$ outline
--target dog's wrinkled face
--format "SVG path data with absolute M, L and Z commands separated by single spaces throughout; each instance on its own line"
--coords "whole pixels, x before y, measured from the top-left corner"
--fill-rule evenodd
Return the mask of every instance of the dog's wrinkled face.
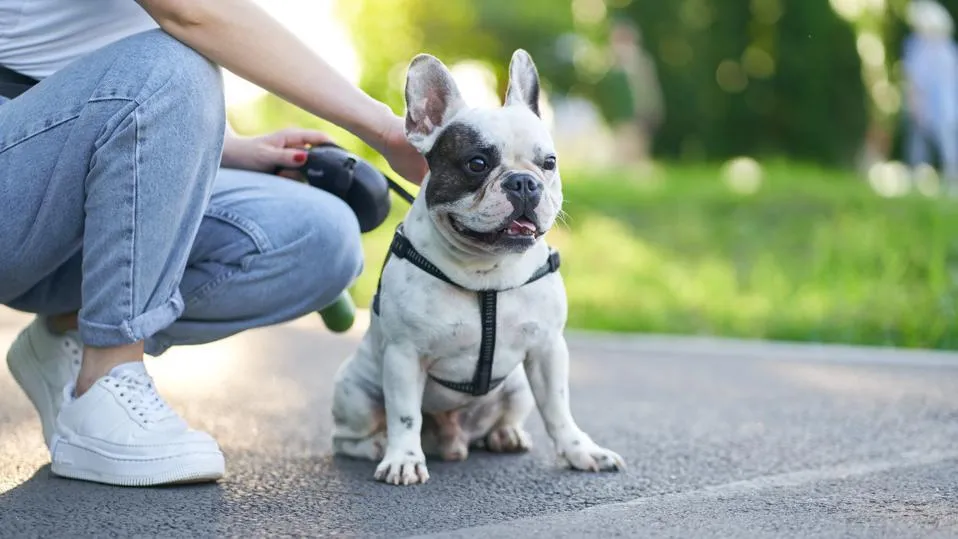
M 466 106 L 450 73 L 440 61 L 430 55 L 419 55 L 410 63 L 406 87 L 406 130 L 409 141 L 424 154 L 430 167 L 430 174 L 423 191 L 430 216 L 439 230 L 449 241 L 462 248 L 489 253 L 521 252 L 534 245 L 554 224 L 562 204 L 561 183 L 552 139 L 539 116 L 539 78 L 533 61 L 525 51 L 518 50 L 511 59 L 509 84 L 504 106 L 497 109 L 479 109 Z

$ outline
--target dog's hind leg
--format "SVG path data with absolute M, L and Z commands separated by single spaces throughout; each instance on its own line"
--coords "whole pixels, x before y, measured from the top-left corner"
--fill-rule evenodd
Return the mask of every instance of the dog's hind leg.
M 506 379 L 496 401 L 487 403 L 475 409 L 470 421 L 476 446 L 484 448 L 489 451 L 499 453 L 514 453 L 528 451 L 532 446 L 530 437 L 522 426 L 536 406 L 524 370 L 519 368 Z
M 332 412 L 334 423 L 332 445 L 335 454 L 361 459 L 378 461 L 384 457 L 386 445 L 386 431 L 385 412 L 380 390 L 374 385 L 363 380 L 360 375 L 351 370 L 351 359 L 342 365 L 336 375 Z
M 460 411 L 454 410 L 449 412 L 430 414 L 424 414 L 424 421 L 422 433 L 423 452 L 428 456 L 435 456 L 447 461 L 462 461 L 468 457 L 467 437 L 462 428 L 460 421 Z

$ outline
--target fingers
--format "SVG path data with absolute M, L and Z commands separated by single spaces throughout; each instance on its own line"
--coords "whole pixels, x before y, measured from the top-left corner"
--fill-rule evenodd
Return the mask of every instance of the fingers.
M 293 147 L 313 146 L 330 143 L 334 143 L 333 139 L 328 135 L 322 132 L 308 129 L 291 128 L 278 132 L 283 136 L 284 142 L 284 146 L 289 147 Z
M 307 151 L 299 148 L 281 148 L 267 147 L 268 154 L 268 159 L 274 167 L 280 167 L 286 169 L 291 169 L 300 168 L 306 162 L 307 156 Z

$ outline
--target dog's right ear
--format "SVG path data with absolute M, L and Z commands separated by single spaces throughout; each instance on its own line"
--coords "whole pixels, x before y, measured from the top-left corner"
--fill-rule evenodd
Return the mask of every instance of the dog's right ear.
M 445 125 L 466 105 L 451 73 L 441 61 L 429 54 L 419 54 L 411 61 L 407 73 L 405 92 L 406 106 L 406 114 L 405 125 L 407 138 L 411 144 L 424 153 L 431 147 L 434 135 L 439 128 Z

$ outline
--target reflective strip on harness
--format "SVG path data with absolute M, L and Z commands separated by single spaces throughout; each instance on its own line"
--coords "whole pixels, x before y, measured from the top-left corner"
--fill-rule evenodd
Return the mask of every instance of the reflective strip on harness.
M 456 287 L 477 293 L 481 320 L 481 338 L 479 355 L 474 376 L 472 382 L 453 382 L 439 379 L 430 375 L 431 379 L 443 386 L 453 390 L 477 396 L 485 395 L 504 381 L 504 378 L 492 380 L 493 361 L 495 352 L 498 290 L 474 290 L 464 287 L 453 281 L 414 248 L 411 243 L 402 233 L 401 224 L 397 229 L 383 264 L 383 270 L 391 254 L 408 261 L 427 273 Z M 523 285 L 531 283 L 558 270 L 560 263 L 559 253 L 551 249 L 548 259 Z M 380 313 L 380 299 L 382 284 L 382 274 L 373 300 L 373 310 L 377 317 Z

